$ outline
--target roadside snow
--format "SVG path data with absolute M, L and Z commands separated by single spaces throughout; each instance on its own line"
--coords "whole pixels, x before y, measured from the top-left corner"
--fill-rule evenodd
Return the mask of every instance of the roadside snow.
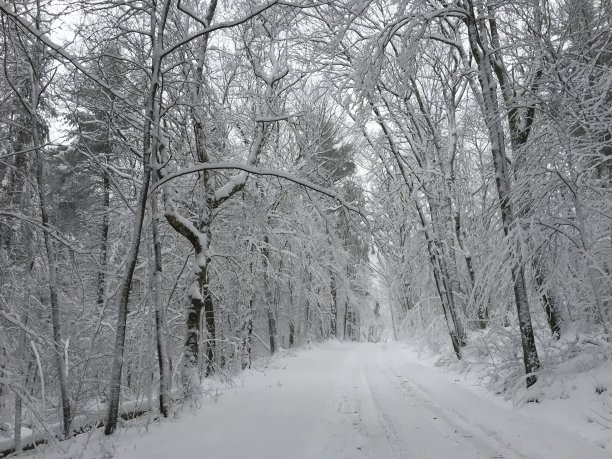
M 468 381 L 419 360 L 417 354 L 402 344 L 328 343 L 315 348 L 273 359 L 264 371 L 246 371 L 240 377 L 242 384 L 204 402 L 200 409 L 187 409 L 176 418 L 162 422 L 143 419 L 135 420 L 112 437 L 104 437 L 100 431 L 62 443 L 63 453 L 52 452 L 51 446 L 39 449 L 38 456 L 52 459 L 66 458 L 145 459 L 167 458 L 264 459 L 337 459 L 348 458 L 385 459 L 402 458 L 427 459 L 520 458 L 589 459 L 610 458 L 612 453 L 600 446 L 608 446 L 612 431 L 598 424 L 602 437 L 598 440 L 579 431 L 580 423 L 565 422 L 585 415 L 576 405 L 528 404 L 516 407 L 482 388 L 470 386 Z M 612 403 L 612 389 L 599 395 Z

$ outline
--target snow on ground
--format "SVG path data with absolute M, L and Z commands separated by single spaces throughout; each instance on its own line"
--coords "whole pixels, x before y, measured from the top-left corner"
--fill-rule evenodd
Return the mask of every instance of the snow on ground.
M 487 390 L 481 389 L 482 395 L 496 401 L 503 399 L 510 400 L 515 409 L 549 423 L 560 425 L 582 436 L 590 442 L 612 452 L 612 355 L 610 345 L 595 333 L 583 333 L 575 329 L 567 329 L 560 340 L 554 341 L 547 333 L 543 338 L 548 340 L 539 349 L 542 367 L 538 373 L 538 383 L 529 389 L 525 389 L 522 365 L 518 358 L 520 342 L 516 343 L 501 340 L 498 332 L 493 331 L 473 334 L 467 347 L 463 349 L 463 359 L 458 362 L 451 351 L 435 353 L 421 343 L 417 346 L 419 357 L 432 365 L 441 366 L 454 374 L 454 378 L 470 386 L 487 386 Z
M 602 438 L 595 442 L 592 433 L 582 437 L 579 423 L 570 421 L 586 415 L 576 404 L 561 407 L 551 404 L 527 404 L 517 407 L 479 387 L 473 387 L 465 380 L 419 360 L 417 354 L 402 343 L 332 343 L 273 359 L 263 371 L 246 371 L 241 376 L 242 384 L 202 403 L 201 409 L 186 409 L 177 418 L 161 422 L 138 419 L 109 439 L 99 431 L 62 443 L 64 453 L 55 453 L 49 446 L 39 450 L 36 455 L 50 459 L 68 458 L 175 459 L 204 457 L 218 459 L 341 459 L 345 458 L 368 459 L 472 459 L 476 458 L 609 459 L 612 453 L 601 446 L 611 445 L 602 439 L 612 437 L 612 431 L 598 424 Z M 599 395 L 612 404 L 612 389 Z

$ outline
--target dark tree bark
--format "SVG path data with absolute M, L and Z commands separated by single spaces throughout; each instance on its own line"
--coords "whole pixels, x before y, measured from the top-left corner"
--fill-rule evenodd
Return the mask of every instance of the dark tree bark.
M 275 353 L 277 349 L 278 339 L 277 321 L 275 311 L 276 306 L 274 299 L 274 287 L 272 283 L 269 242 L 269 238 L 265 234 L 263 241 L 264 245 L 262 249 L 262 253 L 264 274 L 264 280 L 265 298 L 267 303 L 265 306 L 267 313 L 270 350 L 271 354 Z
M 488 131 L 495 173 L 495 178 L 504 233 L 508 237 L 515 223 L 510 193 L 511 192 L 510 177 L 507 168 L 506 150 L 503 127 L 501 123 L 501 112 L 497 95 L 497 85 L 494 78 L 491 60 L 493 56 L 488 43 L 489 32 L 485 26 L 485 19 L 478 17 L 472 0 L 465 0 L 462 5 L 470 13 L 463 19 L 468 29 L 468 38 L 472 52 L 478 67 L 478 76 L 482 93 L 484 109 L 484 116 Z M 527 375 L 526 383 L 528 387 L 534 384 L 537 380 L 536 373 L 540 367 L 539 359 L 536 348 L 525 282 L 523 264 L 518 249 L 511 267 L 513 286 L 522 343 L 524 364 Z
M 159 107 L 157 101 L 160 82 L 162 58 L 160 52 L 163 42 L 163 35 L 171 0 L 165 0 L 161 10 L 161 20 L 155 35 L 151 34 L 153 41 L 152 46 L 154 59 L 151 64 L 151 85 L 147 96 L 143 137 L 143 144 L 142 165 L 143 169 L 142 182 L 135 211 L 136 212 L 130 247 L 127 255 L 126 268 L 119 298 L 117 323 L 112 367 L 111 374 L 109 407 L 105 427 L 105 435 L 111 435 L 116 428 L 119 411 L 121 388 L 121 381 L 127 317 L 131 286 L 137 262 L 151 175 L 151 158 L 152 150 L 156 149 L 155 138 L 152 143 L 152 121 L 157 118 L 156 111 Z M 155 8 L 151 13 L 150 19 L 152 24 L 157 23 Z
M 330 270 L 330 290 L 332 299 L 331 308 L 331 321 L 330 325 L 331 331 L 331 335 L 337 338 L 337 329 L 338 309 L 338 305 L 336 284 L 334 276 Z
M 110 177 L 108 171 L 104 170 L 102 174 L 103 180 L 103 196 L 102 205 L 103 209 L 101 229 L 100 250 L 100 267 L 98 272 L 97 287 L 97 303 L 100 310 L 103 308 L 106 300 L 106 279 L 108 252 L 109 219 L 110 207 Z
M 167 336 L 166 332 L 167 326 L 165 309 L 162 303 L 162 250 L 159 232 L 157 193 L 153 192 L 151 198 L 151 217 L 154 257 L 153 294 L 154 298 L 155 318 L 155 325 L 159 374 L 160 379 L 159 394 L 159 406 L 160 412 L 164 417 L 168 417 L 170 401 L 169 361 L 167 347 Z M 154 158 L 154 169 L 157 170 L 157 162 Z
M 511 148 L 515 156 L 515 172 L 518 176 L 524 172 L 527 143 L 534 123 L 536 112 L 535 102 L 522 109 L 518 107 L 514 97 L 517 88 L 513 86 L 502 56 L 502 51 L 495 14 L 493 8 L 488 8 L 488 20 L 493 50 L 490 59 L 496 77 L 501 88 L 501 92 L 506 108 L 506 117 L 508 121 Z M 561 327 L 562 317 L 558 306 L 559 302 L 554 291 L 547 283 L 545 266 L 540 266 L 541 258 L 537 255 L 532 261 L 535 274 L 535 281 L 538 288 L 541 292 L 541 298 L 551 332 L 554 338 L 558 339 L 561 334 Z M 537 96 L 541 77 L 543 72 L 542 68 L 536 67 L 535 74 L 529 87 L 524 89 L 532 97 Z M 530 203 L 525 203 L 518 217 L 529 214 L 531 210 Z M 533 25 L 535 34 L 541 33 L 542 25 L 540 20 Z M 529 188 L 526 195 L 532 195 Z
M 246 318 L 244 319 L 242 333 L 243 333 L 242 346 L 242 351 L 243 355 L 242 360 L 242 369 L 249 368 L 251 367 L 251 353 L 252 343 L 253 321 L 253 299 L 251 298 L 249 302 Z

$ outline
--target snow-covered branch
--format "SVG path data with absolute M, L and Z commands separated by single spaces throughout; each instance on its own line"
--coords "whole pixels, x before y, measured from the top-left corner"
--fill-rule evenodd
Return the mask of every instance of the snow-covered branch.
M 212 163 L 201 164 L 184 169 L 178 171 L 168 175 L 154 184 L 151 189 L 151 192 L 169 181 L 185 175 L 191 174 L 206 170 L 239 170 L 245 173 L 263 176 L 272 176 L 287 180 L 324 195 L 336 200 L 344 207 L 349 210 L 358 214 L 364 218 L 367 218 L 367 214 L 364 209 L 352 205 L 345 200 L 340 193 L 330 189 L 315 184 L 307 180 L 283 171 L 268 169 L 250 165 L 224 162 Z
M 174 44 L 165 49 L 161 52 L 161 56 L 163 57 L 171 53 L 190 42 L 202 36 L 209 34 L 214 31 L 233 27 L 242 24 L 259 15 L 273 6 L 278 3 L 278 0 L 272 0 L 272 1 L 257 8 L 243 17 L 236 19 L 237 20 L 223 22 L 202 29 L 197 31 Z

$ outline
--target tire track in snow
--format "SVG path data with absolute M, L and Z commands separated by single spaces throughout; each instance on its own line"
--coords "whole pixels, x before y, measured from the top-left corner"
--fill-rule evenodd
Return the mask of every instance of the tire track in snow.
M 375 459 L 381 458 L 398 459 L 405 457 L 400 454 L 400 448 L 393 443 L 397 440 L 392 440 L 388 420 L 381 419 L 381 413 L 380 409 L 377 405 L 366 373 L 362 364 L 357 367 L 357 372 L 355 382 L 353 396 L 355 406 L 353 420 L 353 424 L 363 440 L 363 445 L 357 448 L 364 457 Z
M 494 404 L 477 393 L 454 383 L 449 377 L 422 365 L 398 345 L 347 343 L 331 343 L 316 349 L 300 352 L 296 357 L 278 359 L 263 372 L 247 379 L 244 388 L 229 390 L 218 401 L 206 403 L 200 412 L 152 427 L 152 433 L 125 432 L 114 457 L 118 459 L 190 459 L 204 455 L 218 459 L 289 459 L 518 459 L 597 459 L 609 457 L 609 451 L 601 451 L 558 426 L 546 425 L 515 410 Z
M 509 455 L 500 453 L 499 445 L 493 445 L 480 436 L 475 436 L 453 421 L 444 410 L 438 409 L 425 393 L 412 392 L 403 388 L 388 362 L 381 362 L 381 353 L 376 352 L 363 359 L 365 363 L 362 370 L 370 395 L 378 415 L 378 419 L 394 458 L 408 459 L 437 458 L 447 457 L 471 459 L 476 458 L 497 458 L 514 459 L 522 456 L 514 454 Z
M 431 413 L 437 414 L 437 417 L 463 433 L 458 433 L 465 438 L 473 438 L 477 441 L 481 442 L 500 450 L 508 452 L 504 454 L 500 453 L 496 456 L 491 456 L 492 458 L 523 459 L 533 459 L 532 457 L 526 456 L 514 448 L 511 442 L 505 441 L 501 435 L 493 429 L 477 424 L 471 424 L 459 411 L 452 408 L 446 408 L 435 402 L 434 398 L 420 385 L 414 381 L 407 378 L 396 371 L 390 363 L 388 367 L 395 377 L 401 392 L 409 396 L 414 397 L 414 393 L 418 394 L 419 398 L 424 402 L 428 403 Z M 457 417 L 458 421 L 453 419 Z

